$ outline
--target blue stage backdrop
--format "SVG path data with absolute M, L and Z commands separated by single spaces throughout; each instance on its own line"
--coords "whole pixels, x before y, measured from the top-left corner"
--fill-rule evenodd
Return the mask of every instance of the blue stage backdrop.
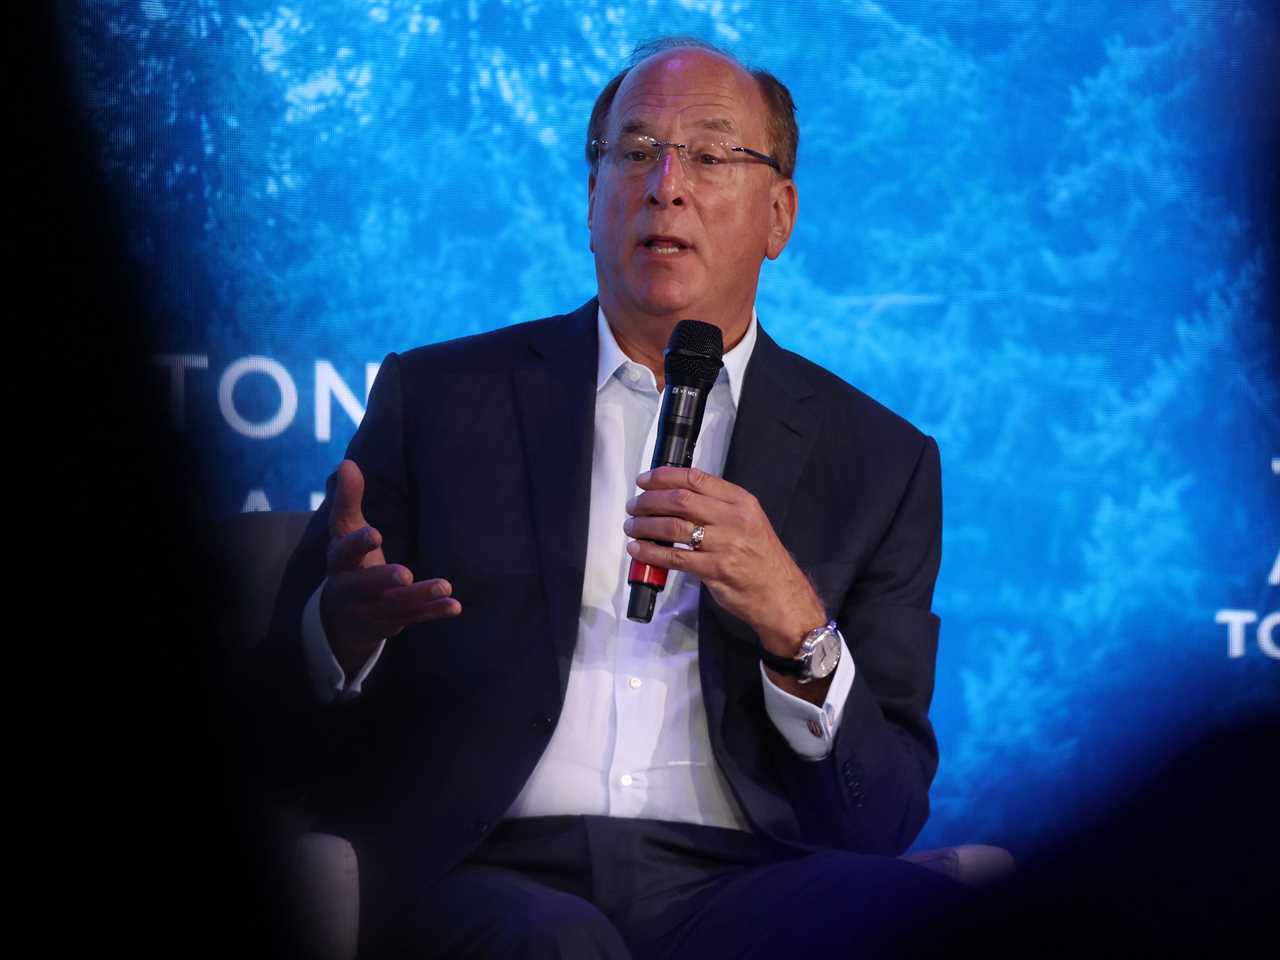
M 129 245 L 152 278 L 154 400 L 208 458 L 208 513 L 311 508 L 361 416 L 368 386 L 384 354 L 574 308 L 595 292 L 586 228 L 585 122 L 595 95 L 640 39 L 674 31 L 706 38 L 784 78 L 798 103 L 800 220 L 790 248 L 764 271 L 757 310 L 770 334 L 893 407 L 939 440 L 944 464 L 946 546 L 935 606 L 943 620 L 934 711 L 943 756 L 923 845 L 986 840 L 1024 853 L 1118 803 L 1141 775 L 1192 735 L 1273 703 L 1280 684 L 1280 394 L 1278 390 L 1273 166 L 1280 40 L 1266 0 L 806 2 L 694 0 L 620 3 L 469 0 L 104 0 L 67 6 L 66 32 L 104 169 L 125 210 Z M 1242 798 L 1241 817 L 1270 818 L 1273 798 Z

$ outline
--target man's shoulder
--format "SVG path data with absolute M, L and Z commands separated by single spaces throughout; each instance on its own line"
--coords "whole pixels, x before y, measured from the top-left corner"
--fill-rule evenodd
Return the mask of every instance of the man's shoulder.
M 528 362 L 531 357 L 554 355 L 561 349 L 589 333 L 594 335 L 596 319 L 596 302 L 594 298 L 574 311 L 510 325 L 486 332 L 417 347 L 398 355 L 399 364 L 407 377 L 428 373 L 438 376 L 447 374 L 471 376 L 505 372 Z
M 775 363 L 781 377 L 792 379 L 801 393 L 808 394 L 805 403 L 816 400 L 823 413 L 824 431 L 861 445 L 874 446 L 885 452 L 895 449 L 909 455 L 916 455 L 929 438 L 911 421 L 833 372 L 800 354 L 769 341 L 770 348 L 777 352 Z

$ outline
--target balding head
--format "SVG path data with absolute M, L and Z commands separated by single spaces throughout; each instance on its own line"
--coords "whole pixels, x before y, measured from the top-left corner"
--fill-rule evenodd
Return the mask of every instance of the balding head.
M 595 101 L 588 125 L 586 140 L 586 157 L 594 173 L 599 157 L 591 144 L 604 138 L 610 110 L 620 88 L 630 72 L 643 61 L 680 49 L 701 51 L 722 57 L 755 82 L 766 117 L 766 144 L 764 148 L 778 163 L 781 177 L 790 178 L 794 176 L 799 137 L 794 103 L 787 87 L 766 69 L 745 67 L 732 55 L 709 43 L 692 37 L 674 36 L 658 38 L 638 44 L 630 57 L 628 65 L 607 83 Z

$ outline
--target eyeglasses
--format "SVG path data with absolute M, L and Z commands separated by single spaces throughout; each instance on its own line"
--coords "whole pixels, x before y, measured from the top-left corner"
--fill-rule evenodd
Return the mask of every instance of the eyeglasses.
M 710 139 L 692 141 L 688 144 L 661 142 L 645 134 L 623 134 L 614 142 L 604 139 L 593 139 L 590 143 L 594 159 L 599 160 L 602 154 L 613 168 L 627 178 L 642 178 L 657 165 L 665 148 L 669 147 L 675 150 L 680 159 L 686 176 L 696 181 L 711 184 L 733 183 L 746 163 L 764 163 L 780 173 L 780 164 L 771 156 L 749 148 Z

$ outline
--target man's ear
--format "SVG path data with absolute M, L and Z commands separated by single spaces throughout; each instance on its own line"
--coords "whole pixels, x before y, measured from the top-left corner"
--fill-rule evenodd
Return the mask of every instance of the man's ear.
M 793 230 L 798 210 L 798 192 L 793 179 L 781 179 L 771 186 L 771 222 L 766 254 L 769 259 L 776 259 L 785 247 Z
M 588 195 L 587 224 L 589 232 L 589 250 L 594 253 L 594 245 L 593 236 L 591 232 L 593 224 L 594 198 L 596 183 L 596 177 L 594 172 L 589 175 L 588 184 Z

